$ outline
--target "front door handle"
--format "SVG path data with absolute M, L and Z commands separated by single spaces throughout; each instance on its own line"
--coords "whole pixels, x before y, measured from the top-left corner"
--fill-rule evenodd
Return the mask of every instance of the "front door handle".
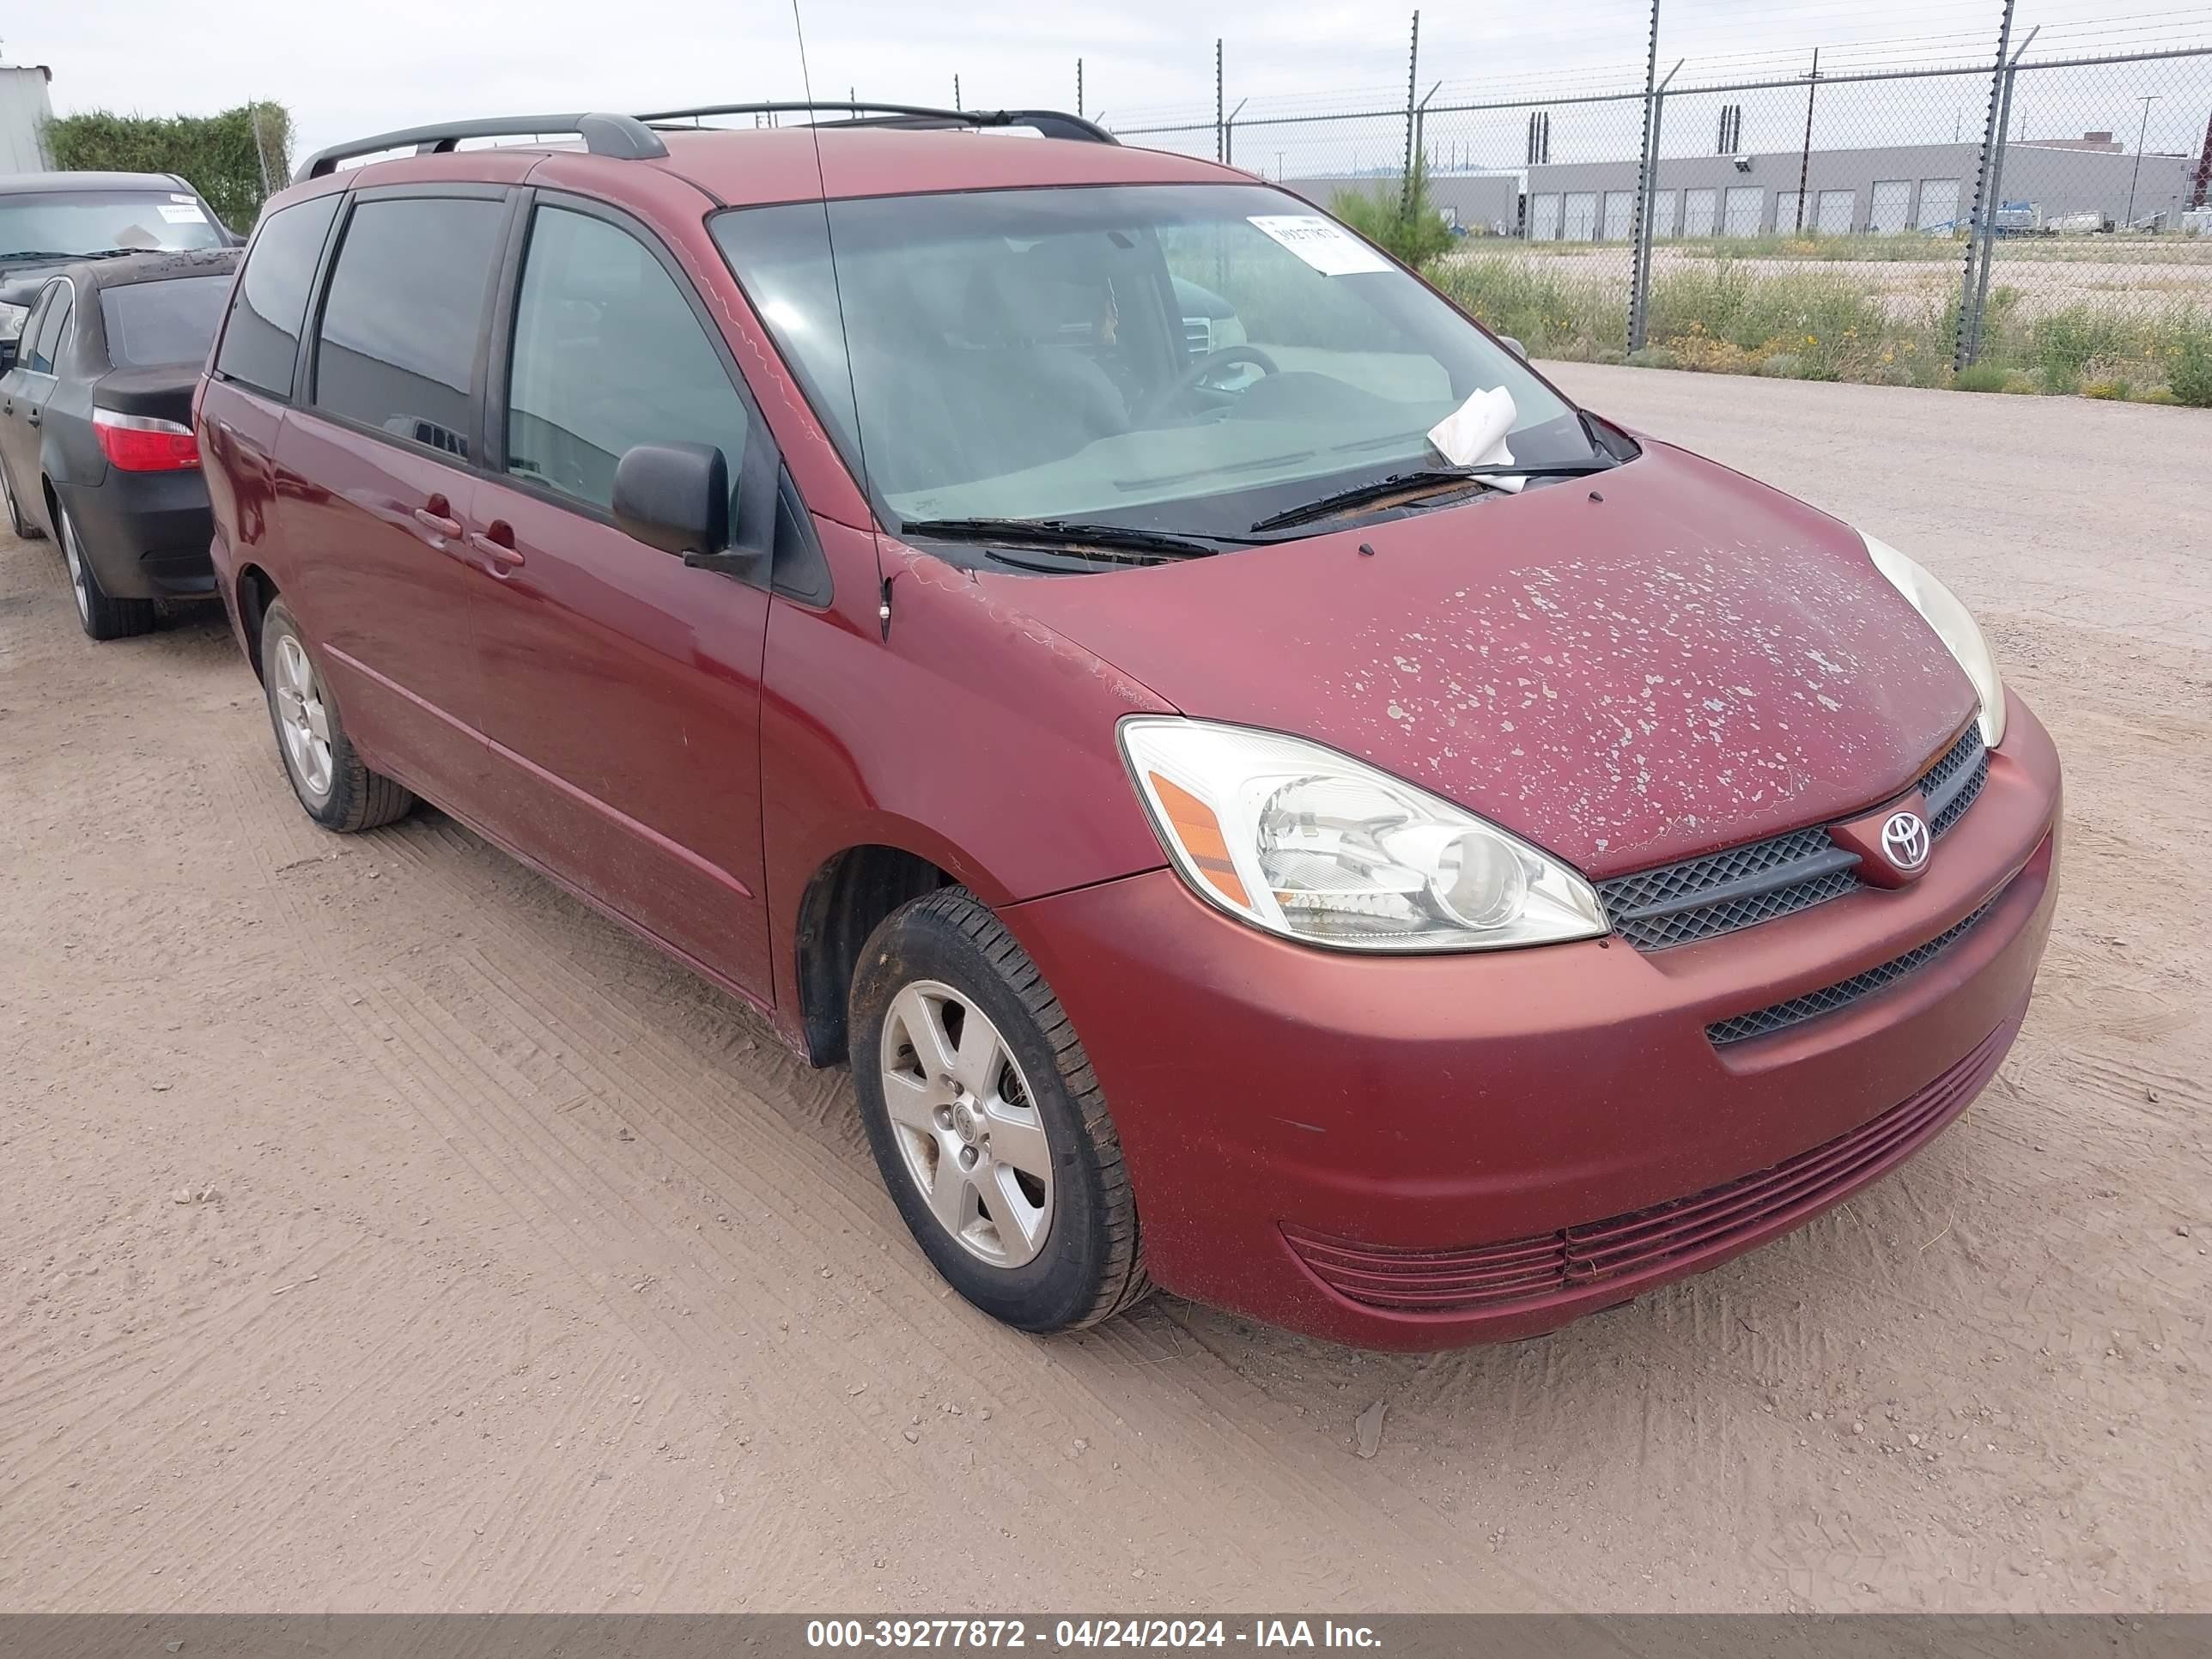
M 501 574 L 525 563 L 524 555 L 514 545 L 514 531 L 505 520 L 495 520 L 484 532 L 472 532 L 469 538 L 470 545 L 488 561 L 488 567 L 494 574 Z
M 42 426 L 42 416 L 38 410 L 33 410 L 27 414 L 27 424 L 33 428 L 37 428 Z

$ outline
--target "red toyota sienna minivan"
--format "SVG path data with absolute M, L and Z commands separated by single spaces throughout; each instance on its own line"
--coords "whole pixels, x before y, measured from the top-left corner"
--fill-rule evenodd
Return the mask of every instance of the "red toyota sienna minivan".
M 334 831 L 387 823 L 422 797 L 751 1005 L 815 1064 L 848 1063 L 882 1177 L 921 1250 L 969 1301 L 1026 1331 L 1082 1327 L 1161 1286 L 1339 1341 L 1410 1349 L 1536 1334 L 1735 1255 L 1837 1204 L 1929 1143 L 1991 1077 L 2021 1022 L 2057 897 L 2059 762 L 1960 601 L 1905 553 L 1770 489 L 1581 409 L 1418 278 L 1294 197 L 1225 167 L 1127 148 L 1070 116 L 812 106 L 815 125 L 760 128 L 756 107 L 471 122 L 379 136 L 315 157 L 259 222 L 199 397 L 220 583 L 301 806 Z M 459 140 L 560 131 L 570 140 L 459 149 Z

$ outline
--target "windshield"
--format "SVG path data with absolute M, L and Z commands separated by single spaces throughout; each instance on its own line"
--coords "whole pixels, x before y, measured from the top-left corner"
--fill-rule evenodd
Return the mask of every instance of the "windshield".
M 716 240 L 856 472 L 897 520 L 1066 518 L 1225 538 L 1329 489 L 1442 462 L 1425 434 L 1475 392 L 1503 386 L 1514 400 L 1511 455 L 1519 463 L 1589 462 L 1595 453 L 1575 411 L 1433 292 L 1296 199 L 1261 185 L 1179 185 L 1030 189 L 833 201 L 825 217 L 818 203 L 729 210 L 714 220 Z
M 167 251 L 223 246 L 222 234 L 195 197 L 188 191 L 43 191 L 0 197 L 0 260 L 28 253 L 73 257 L 130 248 Z
M 205 358 L 230 292 L 232 278 L 228 273 L 102 288 L 100 297 L 111 361 L 117 365 L 143 366 L 200 362 Z

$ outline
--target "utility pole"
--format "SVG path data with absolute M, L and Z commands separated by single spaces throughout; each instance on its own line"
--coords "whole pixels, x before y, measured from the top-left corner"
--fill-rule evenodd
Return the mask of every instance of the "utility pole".
M 1979 245 L 1989 208 L 1991 167 L 2000 132 L 2003 84 L 2010 58 L 2010 35 L 2015 0 L 2005 0 L 1995 56 L 1973 209 L 1965 261 L 1954 356 L 1954 371 L 1969 367 L 1978 349 L 1980 319 L 1973 312 L 1978 290 Z
M 1999 113 L 1997 149 L 1990 169 L 1989 194 L 2001 213 L 2003 201 L 2002 183 L 2011 112 L 2019 64 L 2032 47 L 2041 27 L 2034 27 L 2011 58 L 2005 74 L 2004 86 Z M 1996 231 L 1995 213 L 1982 230 L 1982 248 L 1972 309 L 1974 319 L 1970 349 L 1978 355 L 1982 320 L 1985 315 Z
M 961 82 L 959 75 L 956 73 L 953 77 L 954 93 L 954 106 L 956 110 L 963 107 L 962 102 Z
M 1225 161 L 1224 56 L 1222 38 L 1217 37 L 1215 63 L 1216 97 L 1216 117 L 1217 161 Z
M 1656 165 L 1654 116 L 1658 100 L 1656 60 L 1660 17 L 1660 0 L 1651 0 L 1647 46 L 1647 76 L 1632 236 L 1632 280 L 1627 323 L 1628 350 L 1636 351 L 1643 344 L 1648 219 L 1653 173 Z
M 1407 94 L 1406 136 L 1401 189 L 1401 219 L 1410 220 L 1413 210 L 1415 178 L 1413 168 L 1415 131 L 1418 118 L 1417 92 L 1419 32 L 1419 11 L 1416 9 L 1412 17 Z
M 1655 227 L 1652 215 L 1656 195 L 1656 174 L 1662 133 L 1663 106 L 1668 88 L 1686 59 L 1679 59 L 1662 80 L 1651 86 L 1650 75 L 1656 69 L 1656 55 L 1647 69 L 1648 97 L 1644 146 L 1645 161 L 1640 175 L 1637 203 L 1629 324 L 1629 351 L 1639 350 L 1647 343 Z M 1654 0 L 1651 45 L 1656 51 L 1658 0 Z
M 1815 47 L 1813 53 L 1811 71 L 1808 76 L 1807 113 L 1803 145 L 1801 153 L 1800 189 L 1797 193 L 1796 230 L 1801 234 L 1803 229 L 1806 198 L 1809 170 L 1809 155 L 1814 119 L 1814 101 L 1819 77 L 1819 48 Z
M 2121 228 L 2124 232 L 2132 227 L 2133 210 L 2147 133 L 2148 118 L 2150 104 L 2161 100 L 2161 94 L 2148 94 L 2142 97 L 2143 110 L 2139 132 L 2138 148 L 2131 176 L 2126 211 Z

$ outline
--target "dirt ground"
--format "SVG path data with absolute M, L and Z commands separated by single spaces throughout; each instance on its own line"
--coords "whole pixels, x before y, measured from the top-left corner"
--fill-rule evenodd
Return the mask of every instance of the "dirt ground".
M 0 543 L 0 1609 L 2070 1609 L 2212 1608 L 2211 1188 L 2212 938 L 2212 417 L 2184 410 L 1581 368 L 1559 377 L 1596 407 L 1768 477 L 1916 552 L 1965 592 L 2069 763 L 2065 894 L 2037 1000 L 2011 1060 L 1967 1117 L 1911 1165 L 1814 1226 L 1722 1270 L 1534 1344 L 1425 1358 L 1374 1357 L 1289 1337 L 1167 1297 L 1085 1336 L 1037 1341 L 1000 1329 L 944 1292 L 902 1231 L 866 1152 L 846 1076 L 798 1067 L 751 1016 L 433 812 L 353 840 L 315 830 L 288 796 L 252 678 L 212 616 L 101 647 L 78 634 L 52 544 Z M 1357 1455 L 1354 1419 L 1378 1400 L 1389 1407 L 1377 1455 Z

